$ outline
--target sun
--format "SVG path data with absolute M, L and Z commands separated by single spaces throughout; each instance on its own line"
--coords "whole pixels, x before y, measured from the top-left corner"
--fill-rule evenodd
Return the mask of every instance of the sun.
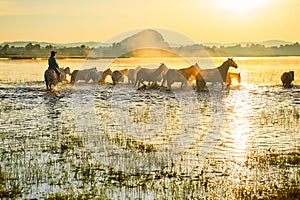
M 252 11 L 261 7 L 267 4 L 269 0 L 219 0 L 216 5 L 217 5 L 218 8 L 235 12 L 243 13 L 247 12 Z

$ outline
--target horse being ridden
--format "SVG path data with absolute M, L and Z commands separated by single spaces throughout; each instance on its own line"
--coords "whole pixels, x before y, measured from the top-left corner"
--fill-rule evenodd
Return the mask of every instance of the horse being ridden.
M 52 69 L 47 69 L 44 74 L 44 78 L 46 83 L 46 86 L 47 90 L 52 89 L 52 86 L 56 86 L 59 82 L 60 79 L 62 83 L 63 82 L 68 82 L 66 78 L 67 73 L 68 74 L 70 75 L 70 69 L 71 68 L 67 67 L 63 69 L 57 69 L 60 70 L 60 74 L 58 75 L 61 77 L 58 77 L 57 73 Z
M 164 75 L 168 70 L 167 66 L 163 63 L 161 63 L 161 65 L 156 69 L 142 68 L 137 72 L 137 76 L 134 87 L 135 86 L 138 85 L 139 88 L 140 83 L 144 84 L 144 81 L 149 81 L 147 82 L 155 84 L 159 81 L 161 81 Z
M 54 70 L 57 75 L 58 81 L 60 81 L 60 73 L 58 63 L 56 61 L 55 56 L 57 52 L 55 51 L 51 51 L 51 54 L 49 58 L 48 59 L 48 70 Z
M 61 80 L 60 79 L 60 74 L 59 67 L 56 61 L 55 57 L 56 51 L 51 51 L 50 56 L 48 59 L 48 68 L 45 72 L 44 74 L 44 78 L 46 83 L 46 86 L 47 90 L 52 89 L 52 85 L 56 86 Z

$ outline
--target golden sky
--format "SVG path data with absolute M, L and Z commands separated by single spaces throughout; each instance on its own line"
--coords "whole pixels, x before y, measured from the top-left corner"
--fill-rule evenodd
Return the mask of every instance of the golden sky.
M 257 42 L 274 39 L 284 40 L 294 42 L 300 41 L 300 0 L 150 0 L 89 0 L 85 1 L 81 0 L 0 0 L 0 42 L 11 41 L 40 41 L 66 43 L 66 42 L 99 41 L 103 42 L 120 33 L 140 28 L 162 28 L 178 32 L 200 43 L 213 42 L 227 43 L 234 42 L 250 41 Z

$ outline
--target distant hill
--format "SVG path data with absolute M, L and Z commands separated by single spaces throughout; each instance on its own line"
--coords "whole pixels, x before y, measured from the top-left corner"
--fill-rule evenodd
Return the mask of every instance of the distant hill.
M 147 29 L 126 38 L 119 42 L 116 42 L 112 43 L 111 47 L 105 47 L 107 48 L 100 47 L 96 49 L 94 53 L 96 54 L 92 56 L 101 57 L 133 57 L 131 56 L 139 57 L 150 56 L 150 50 L 149 53 L 145 53 L 145 51 L 135 51 L 139 49 L 169 49 L 170 47 L 161 34 L 157 31 L 155 30 Z M 163 52 L 156 51 L 158 52 L 151 51 L 151 56 L 159 55 Z
M 133 50 L 141 48 L 169 48 L 169 44 L 166 42 L 165 41 L 163 37 L 160 33 L 156 31 L 151 29 L 147 29 L 140 32 L 129 37 L 118 43 L 121 46 L 126 48 L 126 50 Z

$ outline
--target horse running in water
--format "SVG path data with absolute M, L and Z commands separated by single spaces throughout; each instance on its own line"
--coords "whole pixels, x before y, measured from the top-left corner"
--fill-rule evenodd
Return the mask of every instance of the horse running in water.
M 238 65 L 234 62 L 232 58 L 228 58 L 222 65 L 216 68 L 212 69 L 200 69 L 199 72 L 202 77 L 205 81 L 206 82 L 212 82 L 213 84 L 219 82 L 224 86 L 224 84 L 226 80 L 227 73 L 230 67 L 238 68 Z
M 291 83 L 294 79 L 294 71 L 290 71 L 288 72 L 284 72 L 281 77 L 281 79 L 283 87 L 288 88 L 292 87 L 292 84 Z
M 93 71 L 89 72 L 87 80 L 88 83 L 91 79 L 93 82 L 93 83 L 97 83 L 104 84 L 105 82 L 105 80 L 108 75 L 112 75 L 112 72 L 110 68 L 106 69 L 105 71 L 101 71 L 97 72 Z
M 191 66 L 187 68 L 183 68 L 178 70 L 174 69 L 169 69 L 165 75 L 163 81 L 162 85 L 164 85 L 165 82 L 167 82 L 167 86 L 170 90 L 171 89 L 171 85 L 175 82 L 181 82 L 181 89 L 184 85 L 185 86 L 194 79 L 195 79 L 197 75 L 199 72 L 198 68 L 194 65 Z
M 120 70 L 116 70 L 113 72 L 112 73 L 111 78 L 112 76 L 113 85 L 115 85 L 119 82 L 124 82 L 124 76 L 127 75 L 128 69 L 126 68 L 127 69 Z
M 241 77 L 240 73 L 236 73 L 228 72 L 226 78 L 226 83 L 229 87 L 232 83 L 232 80 L 235 79 L 236 79 L 236 80 L 240 85 L 241 81 Z
M 141 66 L 139 66 L 134 69 L 129 69 L 127 73 L 128 83 L 130 84 L 134 84 L 136 80 L 137 73 L 141 68 Z
M 47 90 L 51 90 L 52 88 L 52 86 L 56 87 L 59 81 L 56 73 L 55 70 L 51 69 L 47 69 L 44 74 L 44 77 L 46 85 Z M 66 78 L 66 75 L 69 74 L 69 75 L 71 74 L 70 69 L 71 68 L 67 67 L 63 69 L 59 69 L 60 73 L 60 81 L 63 82 L 68 82 Z
M 157 82 L 161 81 L 164 75 L 168 70 L 167 66 L 163 63 L 156 69 L 142 68 L 137 72 L 137 77 L 135 83 L 135 87 L 137 84 L 138 88 L 141 82 L 143 85 L 145 80 L 146 81 L 153 84 L 157 84 Z
M 87 81 L 89 73 L 92 71 L 97 72 L 97 71 L 96 67 L 93 68 L 81 70 L 74 70 L 71 75 L 71 82 L 73 85 L 76 81 L 80 80 L 84 80 L 86 82 L 90 81 L 88 79 Z

